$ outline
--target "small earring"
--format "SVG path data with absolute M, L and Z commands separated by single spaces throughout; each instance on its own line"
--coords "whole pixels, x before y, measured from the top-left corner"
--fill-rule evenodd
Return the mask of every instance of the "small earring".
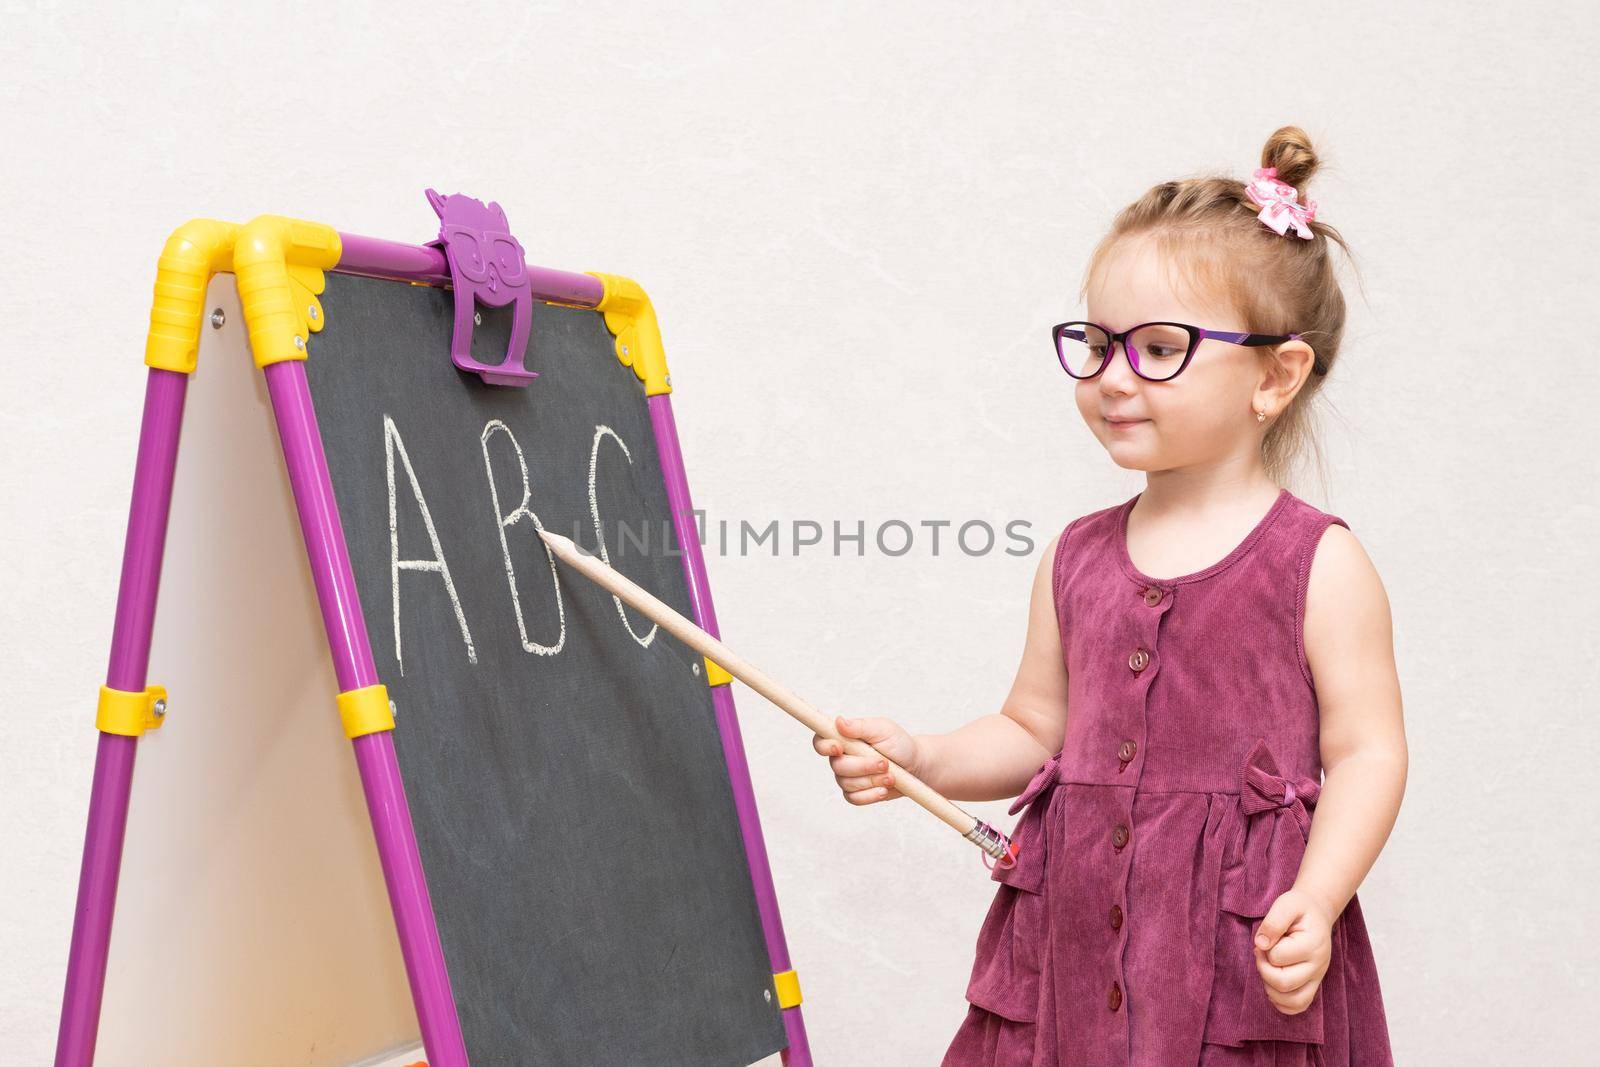
M 1255 411 L 1258 423 L 1264 421 L 1266 417 L 1266 413 L 1258 409 Z

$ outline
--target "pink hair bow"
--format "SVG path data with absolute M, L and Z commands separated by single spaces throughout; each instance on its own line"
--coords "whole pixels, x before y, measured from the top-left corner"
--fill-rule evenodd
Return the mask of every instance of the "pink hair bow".
M 1286 235 L 1291 224 L 1300 238 L 1311 239 L 1315 236 L 1307 224 L 1315 217 L 1317 203 L 1309 199 L 1303 204 L 1299 204 L 1296 188 L 1276 179 L 1276 167 L 1256 168 L 1253 179 L 1246 187 L 1246 193 L 1253 202 L 1262 206 L 1257 218 L 1280 235 Z

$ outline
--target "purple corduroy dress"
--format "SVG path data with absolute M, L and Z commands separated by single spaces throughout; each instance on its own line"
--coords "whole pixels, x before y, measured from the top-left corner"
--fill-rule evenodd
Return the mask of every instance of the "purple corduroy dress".
M 1159 580 L 1139 572 L 1127 552 L 1126 519 L 1138 498 L 1082 516 L 1068 525 L 1054 560 L 1053 591 L 1069 680 L 1069 711 L 1064 746 L 1036 775 L 1009 811 L 1026 810 L 1011 835 L 1021 848 L 1015 864 L 990 876 L 1000 884 L 980 931 L 967 997 L 969 1008 L 943 1060 L 944 1067 L 1244 1064 L 1278 1067 L 1373 1067 L 1393 1064 L 1373 953 L 1357 898 L 1335 920 L 1330 965 L 1308 1010 L 1281 1014 L 1267 998 L 1250 946 L 1261 917 L 1296 878 L 1320 786 L 1318 705 L 1301 638 L 1311 556 L 1328 524 L 1344 522 L 1284 490 L 1242 543 L 1217 563 L 1191 574 Z

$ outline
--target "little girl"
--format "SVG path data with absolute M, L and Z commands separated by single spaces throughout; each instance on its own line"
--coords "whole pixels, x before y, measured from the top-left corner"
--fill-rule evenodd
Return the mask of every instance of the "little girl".
M 913 736 L 887 718 L 839 719 L 840 734 L 861 739 L 956 801 L 1016 797 L 1015 861 L 994 867 L 997 892 L 978 939 L 965 1016 L 942 1062 L 946 1065 L 1250 1065 L 1338 1067 L 1393 1063 L 1374 959 L 1355 892 L 1394 825 L 1408 762 L 1386 591 L 1348 524 L 1278 485 L 1308 437 L 1307 410 L 1338 357 L 1346 313 L 1329 244 L 1347 245 L 1301 193 L 1318 164 L 1304 131 L 1286 126 L 1270 136 L 1251 182 L 1210 176 L 1160 183 L 1120 213 L 1088 263 L 1082 319 L 1054 327 L 1056 351 L 1089 429 L 1118 466 L 1146 472 L 1145 489 L 1127 501 L 1075 518 L 1047 547 L 1034 578 L 1025 651 L 1003 708 L 947 734 Z M 849 802 L 862 806 L 900 796 L 882 761 L 842 754 L 836 741 L 815 737 Z

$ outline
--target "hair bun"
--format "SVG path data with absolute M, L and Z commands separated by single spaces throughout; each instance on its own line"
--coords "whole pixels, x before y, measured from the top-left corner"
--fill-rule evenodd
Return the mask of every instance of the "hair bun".
M 1320 161 L 1307 133 L 1300 126 L 1282 126 L 1273 132 L 1266 141 L 1261 154 L 1261 166 L 1276 168 L 1276 178 L 1302 192 L 1318 168 Z

